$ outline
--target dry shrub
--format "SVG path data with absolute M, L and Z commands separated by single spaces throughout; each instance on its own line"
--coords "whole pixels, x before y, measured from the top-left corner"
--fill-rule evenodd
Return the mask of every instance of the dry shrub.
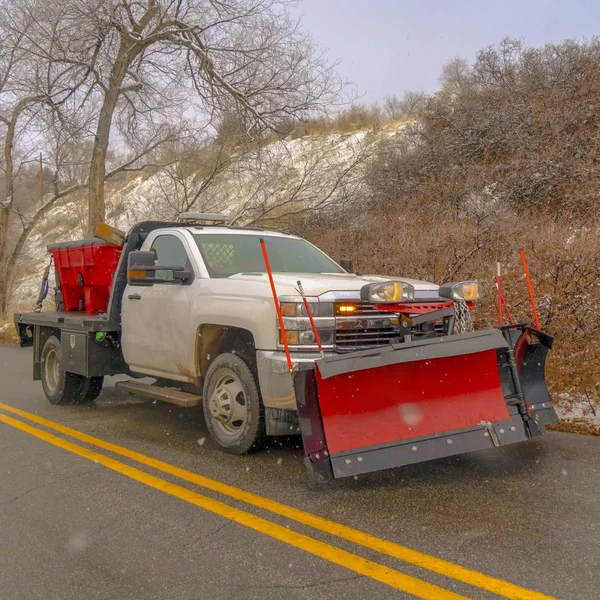
M 354 210 L 324 216 L 299 228 L 338 259 L 351 253 L 360 271 L 411 276 L 441 283 L 450 280 L 479 279 L 485 293 L 475 314 L 481 326 L 494 326 L 497 322 L 494 276 L 497 262 L 502 262 L 507 299 L 517 322 L 533 321 L 518 250 L 526 250 L 542 327 L 556 338 L 547 371 L 551 389 L 562 401 L 588 399 L 599 411 L 600 365 L 600 240 L 600 211 L 598 191 L 600 180 L 600 39 L 581 44 L 567 42 L 538 49 L 525 48 L 520 41 L 504 40 L 499 47 L 481 51 L 472 67 L 461 62 L 451 81 L 446 77 L 443 90 L 421 106 L 417 121 L 403 129 L 404 137 L 384 141 L 367 171 L 368 196 L 356 200 Z
M 317 118 L 299 122 L 293 129 L 290 134 L 290 138 L 297 138 L 312 135 L 325 135 L 337 133 L 350 133 L 358 130 L 362 130 L 374 128 L 380 125 L 383 120 L 382 110 L 376 105 L 369 106 L 359 105 L 353 105 L 332 118 Z
M 14 325 L 13 316 L 11 315 L 6 319 L 0 319 L 0 344 L 15 344 L 18 342 L 17 333 Z M 23 305 L 18 305 L 14 307 L 14 313 L 25 312 L 33 311 L 33 304 L 27 304 Z
M 348 109 L 341 112 L 332 122 L 333 130 L 337 132 L 348 132 L 370 128 L 374 127 L 380 124 L 382 120 L 381 110 L 376 106 L 353 105 Z
M 0 344 L 13 343 L 17 343 L 17 335 L 16 330 L 13 323 L 9 321 L 0 320 Z
M 353 258 L 357 272 L 413 277 L 438 283 L 474 279 L 481 282 L 483 296 L 475 312 L 479 327 L 493 327 L 497 325 L 495 274 L 497 261 L 502 263 L 505 293 L 513 316 L 517 322 L 534 322 L 519 253 L 524 248 L 533 284 L 542 329 L 555 336 L 555 345 L 548 362 L 547 375 L 551 391 L 565 399 L 591 398 L 597 404 L 600 375 L 600 312 L 596 309 L 600 304 L 600 220 L 590 220 L 585 227 L 574 227 L 567 218 L 557 219 L 542 215 L 526 217 L 508 209 L 488 206 L 486 210 L 476 206 L 459 213 L 434 203 L 424 204 L 408 203 L 397 208 L 358 210 L 297 225 L 295 229 L 314 241 L 336 259 Z

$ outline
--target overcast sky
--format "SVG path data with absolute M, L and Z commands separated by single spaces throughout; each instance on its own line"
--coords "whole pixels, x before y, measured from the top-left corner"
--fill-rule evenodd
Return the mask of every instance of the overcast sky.
M 419 90 L 432 91 L 437 89 L 441 67 L 457 55 L 472 60 L 479 49 L 497 43 L 504 37 L 521 38 L 529 45 L 541 45 L 547 42 L 557 42 L 570 38 L 580 40 L 600 34 L 600 0 L 312 0 L 303 0 L 297 10 L 302 14 L 305 28 L 322 47 L 328 48 L 329 58 L 341 60 L 338 70 L 345 79 L 354 83 L 364 103 L 380 100 L 388 94 L 401 95 L 404 90 Z

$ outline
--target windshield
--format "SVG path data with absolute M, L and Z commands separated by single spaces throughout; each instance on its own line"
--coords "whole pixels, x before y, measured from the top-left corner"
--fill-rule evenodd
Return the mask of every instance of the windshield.
M 302 239 L 282 237 L 219 233 L 217 234 L 195 234 L 194 237 L 210 276 L 216 278 L 224 278 L 241 272 L 265 273 L 266 269 L 260 243 L 261 236 L 265 241 L 272 270 L 279 273 L 345 273 L 343 269 L 318 249 Z

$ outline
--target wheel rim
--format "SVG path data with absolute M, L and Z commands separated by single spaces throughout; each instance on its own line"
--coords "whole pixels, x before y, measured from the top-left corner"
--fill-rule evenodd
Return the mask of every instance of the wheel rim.
M 221 434 L 229 438 L 236 437 L 243 428 L 248 419 L 248 404 L 245 390 L 242 384 L 236 375 L 232 371 L 228 371 L 219 377 L 209 400 L 209 410 L 214 423 Z
M 57 389 L 60 375 L 58 354 L 55 349 L 50 349 L 45 358 L 45 375 L 47 387 L 53 392 Z

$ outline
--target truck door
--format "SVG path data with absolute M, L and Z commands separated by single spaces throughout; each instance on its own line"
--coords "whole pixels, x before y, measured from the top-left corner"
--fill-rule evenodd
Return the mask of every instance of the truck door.
M 172 282 L 172 271 L 156 271 L 156 281 L 152 286 L 126 285 L 122 306 L 122 344 L 125 360 L 133 371 L 181 381 L 189 381 L 194 375 L 193 335 L 190 331 L 190 314 L 191 300 L 196 289 L 197 271 L 193 281 L 184 284 Z M 153 241 L 149 249 L 156 253 L 156 264 L 173 267 L 180 266 L 194 273 L 194 267 L 185 239 L 177 233 L 164 233 L 157 236 Z

